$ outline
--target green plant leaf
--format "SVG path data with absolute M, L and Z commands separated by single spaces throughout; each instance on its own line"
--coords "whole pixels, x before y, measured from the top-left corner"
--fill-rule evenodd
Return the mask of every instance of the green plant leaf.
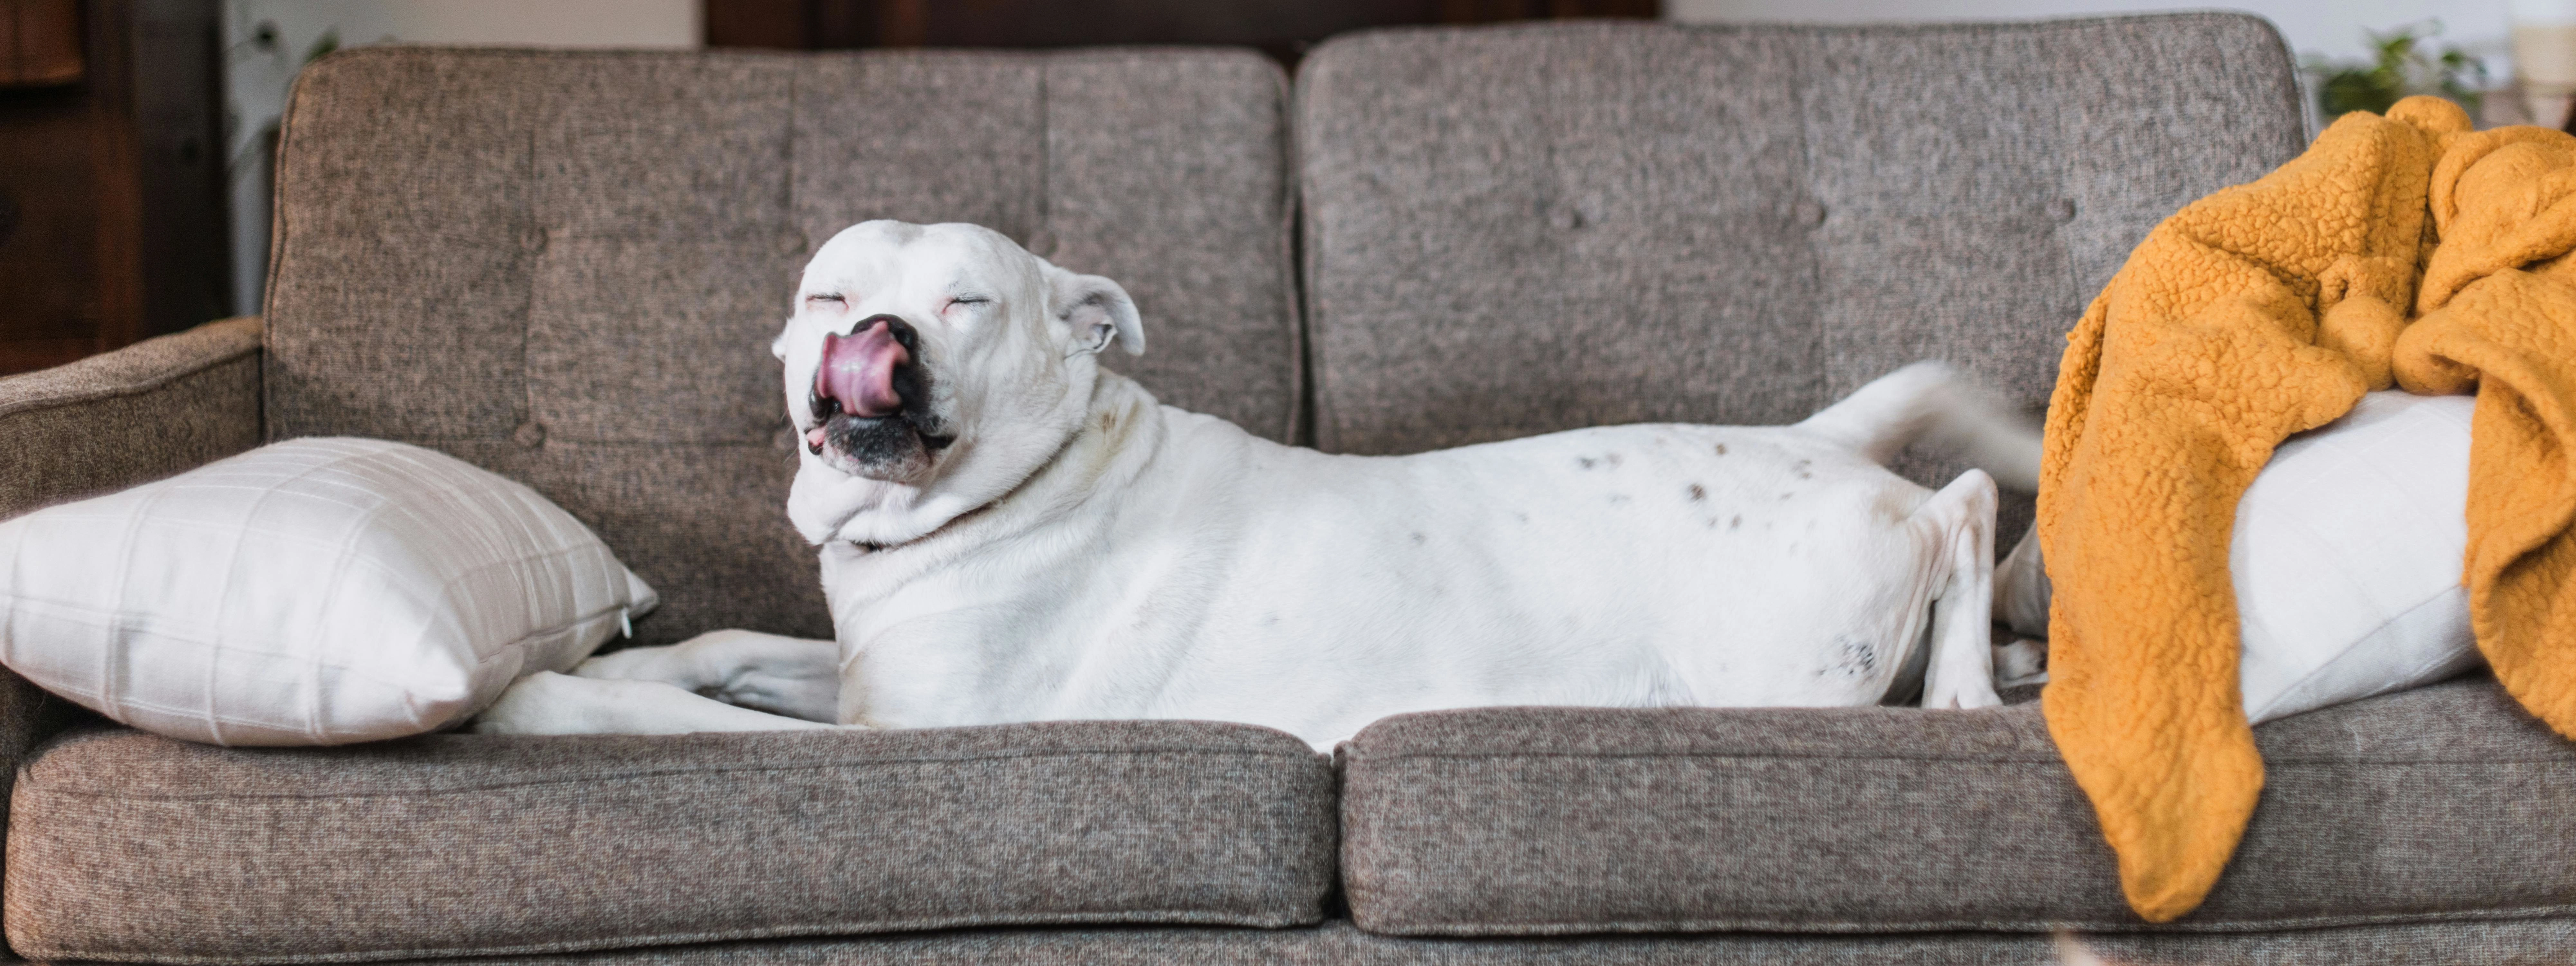
M 2474 116 L 2479 108 L 2489 75 L 2482 60 L 2456 47 L 2431 48 L 2444 27 L 2437 18 L 2381 31 L 2364 31 L 2372 53 L 2368 60 L 2338 60 L 2311 56 L 2305 67 L 2315 80 L 2320 109 L 2328 120 L 2357 109 L 2382 113 L 2407 96 L 2426 94 L 2442 96 L 2459 103 Z
M 333 52 L 339 47 L 339 37 L 335 27 L 326 29 L 315 41 L 304 55 L 302 63 L 309 63 Z

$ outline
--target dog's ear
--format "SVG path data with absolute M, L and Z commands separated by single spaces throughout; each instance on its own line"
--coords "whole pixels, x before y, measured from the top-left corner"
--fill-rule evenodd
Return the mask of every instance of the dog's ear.
M 1113 337 L 1129 355 L 1140 355 L 1146 346 L 1140 318 L 1131 298 L 1116 282 L 1102 276 L 1078 274 L 1049 265 L 1050 314 L 1070 327 L 1078 353 L 1096 353 L 1105 349 Z

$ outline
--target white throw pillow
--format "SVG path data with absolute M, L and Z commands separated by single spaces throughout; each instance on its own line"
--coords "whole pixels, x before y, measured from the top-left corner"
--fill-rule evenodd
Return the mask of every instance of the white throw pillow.
M 2463 396 L 2421 397 L 2393 391 L 2368 394 L 2346 417 L 2285 441 L 2241 499 L 2229 554 L 2241 625 L 2240 676 L 2248 719 L 2258 722 L 2443 680 L 2479 665 L 2461 582 L 2467 536 L 2465 518 L 2472 398 Z
M 384 440 L 313 438 L 273 444 L 154 483 L 0 522 L 0 662 L 44 688 L 134 727 L 185 739 L 228 745 L 322 745 L 400 737 L 455 725 L 490 704 L 515 678 L 541 670 L 567 670 L 659 600 L 589 529 L 531 489 L 444 454 Z

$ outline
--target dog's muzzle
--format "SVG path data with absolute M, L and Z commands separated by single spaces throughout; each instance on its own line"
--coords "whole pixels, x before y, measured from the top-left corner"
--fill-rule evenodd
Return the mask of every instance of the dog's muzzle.
M 916 336 L 911 326 L 894 315 L 880 314 L 861 321 L 849 336 L 827 333 L 812 393 L 814 425 L 805 435 L 809 451 L 819 453 L 827 437 L 826 424 L 836 415 L 845 414 L 862 419 L 881 419 L 899 414 L 907 404 L 897 378 L 913 361 Z
M 953 442 L 943 422 L 927 412 L 927 375 L 920 364 L 917 332 L 907 321 L 888 313 L 862 319 L 848 336 L 827 332 L 810 394 L 812 422 L 803 435 L 808 452 L 822 456 L 827 445 L 835 446 L 856 464 L 843 468 L 868 472 L 896 472 Z
M 898 412 L 904 404 L 895 384 L 898 369 L 912 362 L 913 329 L 893 315 L 877 315 L 865 320 L 848 336 L 826 333 L 821 365 L 816 372 L 815 399 L 841 411 L 865 418 L 881 418 Z

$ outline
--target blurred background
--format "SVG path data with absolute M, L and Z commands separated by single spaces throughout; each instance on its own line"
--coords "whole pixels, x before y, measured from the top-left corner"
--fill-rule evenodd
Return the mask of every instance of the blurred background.
M 1840 23 L 2011 19 L 2225 6 L 2254 11 L 2276 22 L 2307 68 L 2313 126 L 2347 109 L 2380 109 L 2407 93 L 2434 93 L 2460 100 L 2482 123 L 2566 126 L 2576 83 L 2576 0 L 2280 0 L 2162 3 L 2109 0 L 541 0 L 0 0 L 0 375 L 48 367 L 219 317 L 258 313 L 267 258 L 269 195 L 279 117 L 297 71 L 338 48 L 388 42 L 593 47 L 836 49 L 933 46 L 1026 47 L 1145 43 L 1241 44 L 1259 48 L 1292 70 L 1305 49 L 1333 34 L 1367 27 L 1597 17 L 1657 18 L 1692 23 L 1743 21 Z

